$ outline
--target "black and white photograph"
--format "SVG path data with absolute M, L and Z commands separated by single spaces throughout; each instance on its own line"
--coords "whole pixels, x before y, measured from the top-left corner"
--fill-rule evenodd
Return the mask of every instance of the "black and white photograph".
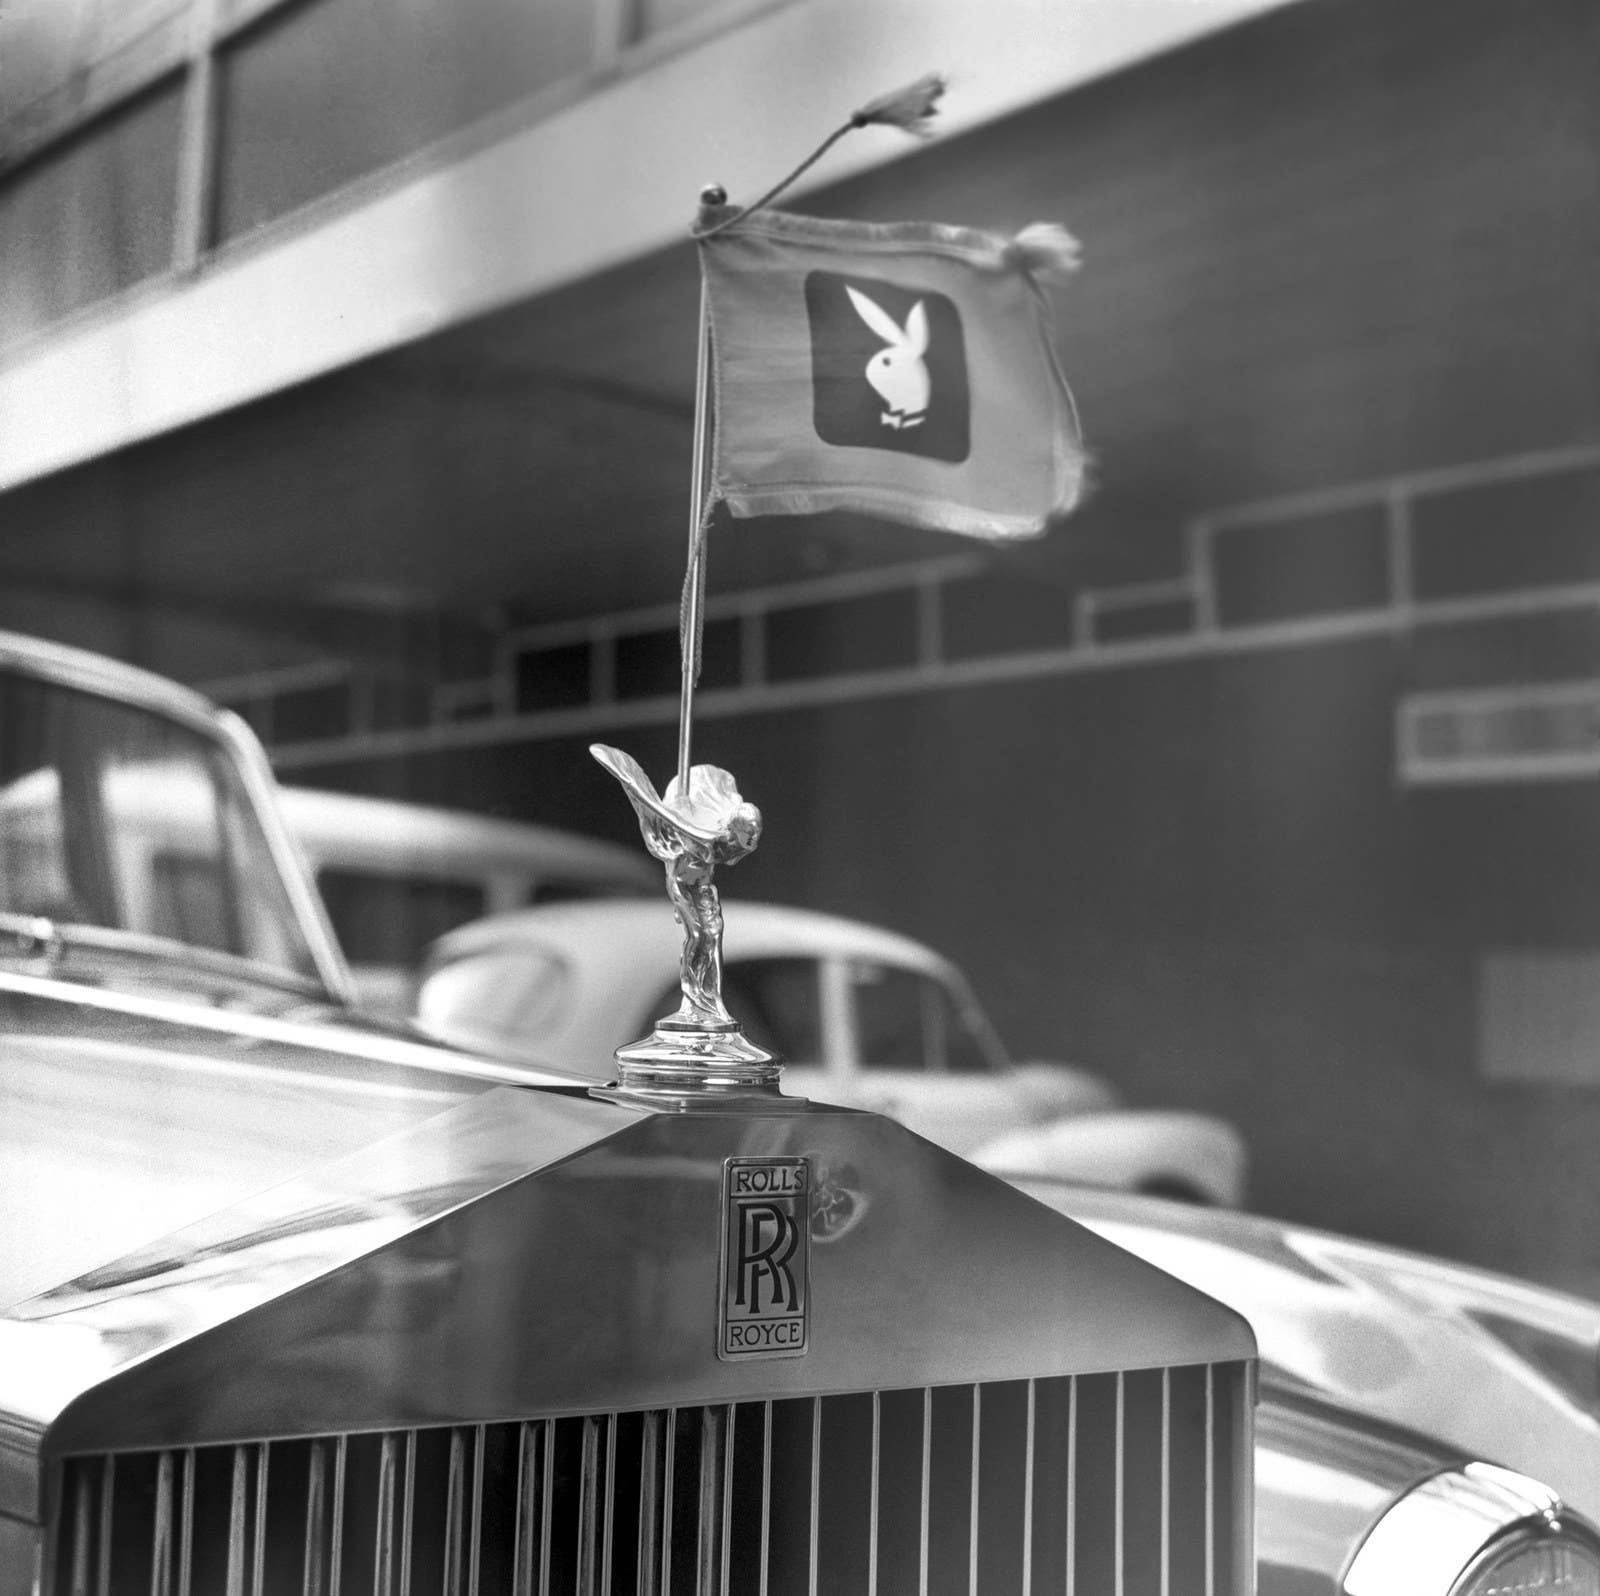
M 0 0 L 0 1596 L 1600 1596 L 1600 7 L 1592 0 Z

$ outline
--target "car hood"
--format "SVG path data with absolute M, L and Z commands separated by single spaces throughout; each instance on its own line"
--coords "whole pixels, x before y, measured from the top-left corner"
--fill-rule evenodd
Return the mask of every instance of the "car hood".
M 528 1083 L 531 1075 L 412 1040 L 346 1012 L 303 1006 L 271 1012 L 172 1002 L 5 972 L 0 983 L 0 1310 L 318 1163 L 416 1123 L 504 1082 Z M 545 1076 L 545 1083 L 567 1083 L 571 1077 Z
M 664 1113 L 581 1094 L 494 1086 L 238 1201 L 0 1312 L 0 1514 L 35 1519 L 50 1457 L 488 1422 L 521 1416 L 645 1409 L 761 1398 L 1251 1360 L 1255 1345 L 1241 1317 L 885 1119 L 779 1097 Z M 719 1196 L 730 1160 L 804 1158 L 811 1190 L 809 1308 L 819 1332 L 803 1358 L 748 1361 L 714 1356 L 719 1295 Z
M 1600 1304 L 1481 1270 L 1274 1220 L 1023 1178 L 1019 1187 L 1246 1316 L 1259 1338 L 1264 1386 L 1306 1390 L 1345 1409 L 1431 1436 L 1444 1444 L 1543 1479 L 1593 1519 L 1600 1518 Z

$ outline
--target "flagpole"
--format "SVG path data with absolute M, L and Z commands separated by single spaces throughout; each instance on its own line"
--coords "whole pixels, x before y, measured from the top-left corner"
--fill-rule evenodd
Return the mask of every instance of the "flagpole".
M 688 795 L 694 690 L 699 675 L 705 580 L 705 481 L 709 427 L 708 406 L 709 374 L 709 324 L 707 287 L 702 273 L 698 317 L 698 342 L 694 410 L 693 451 L 687 565 L 680 621 L 681 678 L 677 776 L 679 795 Z M 724 202 L 726 196 L 720 189 L 708 188 L 701 195 L 702 206 Z

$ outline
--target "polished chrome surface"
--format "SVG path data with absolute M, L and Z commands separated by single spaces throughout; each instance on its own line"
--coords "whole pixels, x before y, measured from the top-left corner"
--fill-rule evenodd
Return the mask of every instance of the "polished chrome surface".
M 1450 1596 L 1477 1561 L 1492 1548 L 1501 1553 L 1527 1543 L 1572 1541 L 1594 1556 L 1600 1553 L 1600 1544 L 1589 1527 L 1574 1519 L 1554 1492 L 1524 1475 L 1475 1460 L 1422 1481 L 1393 1503 L 1373 1527 L 1350 1565 L 1343 1582 L 1344 1596 L 1384 1596 L 1400 1590 L 1416 1596 Z
M 1600 1304 L 1469 1266 L 1264 1218 L 1026 1179 L 1020 1187 L 1114 1242 L 1245 1315 L 1259 1338 L 1265 1387 L 1316 1396 L 1360 1425 L 1395 1426 L 1435 1439 L 1445 1464 L 1460 1456 L 1492 1459 L 1545 1482 L 1593 1521 L 1600 1523 Z
M 518 1074 L 490 1067 L 486 1076 L 451 1054 L 340 1025 L 318 1026 L 291 1018 L 163 1002 L 96 988 L 73 992 L 46 978 L 0 975 L 0 1036 L 4 1037 L 4 1083 L 0 1093 L 0 1311 L 261 1190 L 428 1119 Z
M 1266 1390 L 1255 1414 L 1254 1489 L 1257 1506 L 1259 1580 L 1262 1596 L 1285 1590 L 1300 1596 L 1339 1596 L 1341 1576 L 1362 1539 L 1390 1504 L 1417 1481 L 1455 1461 L 1417 1439 L 1378 1428 L 1331 1407 Z
M 457 1102 L 325 1096 L 319 1130 L 333 1141 L 352 1137 L 360 1150 L 314 1161 L 305 1172 L 262 1191 L 259 1163 L 232 1172 L 199 1170 L 199 1186 L 145 1216 L 155 1239 L 0 1313 L 0 1514 L 38 1517 L 41 1453 L 76 1425 L 95 1430 L 104 1416 L 107 1442 L 133 1413 L 118 1393 L 169 1407 L 166 1419 L 144 1412 L 163 1440 L 205 1440 L 209 1427 L 198 1419 L 231 1384 L 243 1385 L 273 1418 L 264 1426 L 238 1426 L 229 1438 L 323 1428 L 324 1385 L 362 1367 L 382 1385 L 381 1367 L 410 1329 L 444 1309 L 465 1262 L 440 1251 L 428 1227 L 457 1208 L 594 1144 L 636 1118 L 632 1113 L 585 1099 L 498 1089 Z M 277 1301 L 288 1323 L 267 1333 L 280 1339 L 268 1361 L 246 1340 L 245 1363 L 216 1369 L 217 1346 Z M 204 1207 L 208 1181 L 242 1177 L 249 1195 L 200 1220 L 172 1221 L 184 1201 Z M 231 1098 L 270 1145 L 271 1100 L 234 1091 Z M 328 1295 L 323 1312 L 344 1318 L 321 1325 L 299 1313 L 297 1295 L 318 1283 Z M 480 1329 L 504 1357 L 522 1333 L 515 1322 L 496 1320 Z M 419 1237 L 414 1257 L 389 1259 L 383 1248 L 407 1235 Z M 195 1137 L 166 1155 L 175 1166 L 204 1148 Z M 482 1372 L 476 1365 L 454 1371 L 468 1385 Z
M 1252 1566 L 1233 1552 L 1247 1541 L 1251 1497 L 1228 1452 L 1207 1455 L 1204 1392 L 1215 1388 L 1231 1412 L 1248 1392 L 1247 1367 L 1234 1363 L 1145 1371 L 1141 1383 L 1117 1373 L 688 1406 L 70 1457 L 62 1463 L 46 1596 L 121 1596 L 125 1592 L 472 1592 L 694 1592 L 698 1596 L 862 1590 L 881 1596 L 946 1589 L 1171 1596 L 1188 1591 L 1240 1596 L 1252 1589 Z M 1192 1501 L 1199 1470 L 1219 1480 L 1214 1523 L 1189 1512 L 1157 1540 L 1142 1536 L 1157 1500 Z M 1063 1533 L 1082 1495 L 1084 1534 Z
M 416 1032 L 338 1008 L 299 1000 L 265 1002 L 265 994 L 256 994 L 258 1006 L 241 1007 L 237 991 L 229 994 L 235 1001 L 213 1005 L 196 998 L 177 999 L 148 992 L 141 981 L 130 991 L 114 985 L 91 985 L 0 969 L 0 1011 L 16 1034 L 24 998 L 52 1002 L 59 1011 L 52 1019 L 35 1014 L 40 1027 L 53 1033 L 81 1025 L 86 1032 L 109 1023 L 122 1025 L 123 1034 L 146 1036 L 162 1028 L 174 1049 L 226 1053 L 263 1043 L 278 1044 L 309 1054 L 330 1055 L 358 1069 L 370 1065 L 400 1066 L 487 1083 L 576 1087 L 590 1084 L 593 1076 L 528 1065 L 510 1066 L 421 1037 Z M 344 1064 L 325 1064 L 338 1071 Z
M 1555 1493 L 1525 1477 L 1453 1454 L 1435 1442 L 1375 1424 L 1312 1396 L 1266 1387 L 1256 1411 L 1254 1456 L 1260 1596 L 1388 1596 L 1446 1596 L 1484 1543 L 1520 1524 L 1541 1534 L 1559 1518 L 1575 1535 L 1585 1534 L 1578 1516 L 1563 1507 Z
M 697 764 L 673 779 L 661 796 L 635 759 L 613 746 L 594 744 L 590 754 L 620 782 L 635 811 L 647 850 L 665 866 L 666 889 L 683 937 L 679 968 L 681 1000 L 678 1010 L 658 1021 L 650 1037 L 617 1049 L 621 1091 L 691 1091 L 700 1083 L 721 1086 L 772 1086 L 782 1069 L 771 1053 L 746 1039 L 722 998 L 723 915 L 714 877 L 717 866 L 732 866 L 755 849 L 761 834 L 761 812 L 741 798 L 731 774 L 717 766 Z

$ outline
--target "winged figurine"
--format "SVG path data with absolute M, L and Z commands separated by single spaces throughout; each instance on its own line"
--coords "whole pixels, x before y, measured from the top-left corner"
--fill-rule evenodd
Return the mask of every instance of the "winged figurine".
M 723 918 L 713 876 L 718 865 L 733 865 L 755 849 L 761 835 L 761 811 L 742 799 L 730 772 L 706 763 L 690 767 L 686 792 L 675 777 L 661 796 L 637 761 L 622 750 L 598 743 L 589 749 L 594 758 L 620 782 L 636 813 L 647 850 L 664 864 L 667 892 L 685 936 L 679 972 L 683 1004 L 663 1025 L 686 1030 L 732 1031 L 738 1028 L 721 995 Z

